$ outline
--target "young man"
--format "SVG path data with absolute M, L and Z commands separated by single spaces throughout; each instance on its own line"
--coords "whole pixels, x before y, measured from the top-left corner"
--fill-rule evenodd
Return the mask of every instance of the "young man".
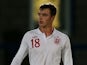
M 54 5 L 50 4 L 44 4 L 40 6 L 38 14 L 39 18 L 38 22 L 39 26 L 38 28 L 27 32 L 24 36 L 23 38 L 19 49 L 11 64 L 12 65 L 21 65 L 21 64 L 23 60 L 28 53 L 29 57 L 29 61 L 30 65 L 60 65 L 61 59 L 62 57 L 63 64 L 66 65 L 73 65 L 72 56 L 71 50 L 70 41 L 67 35 L 64 34 L 55 29 L 52 25 L 54 19 L 56 14 L 56 9 Z

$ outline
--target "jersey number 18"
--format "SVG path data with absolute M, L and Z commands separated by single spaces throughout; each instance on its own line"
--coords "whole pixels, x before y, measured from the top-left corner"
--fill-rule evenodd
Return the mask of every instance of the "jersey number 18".
M 40 45 L 40 40 L 38 39 L 33 39 L 31 40 L 32 44 L 32 48 L 36 47 L 37 49 Z

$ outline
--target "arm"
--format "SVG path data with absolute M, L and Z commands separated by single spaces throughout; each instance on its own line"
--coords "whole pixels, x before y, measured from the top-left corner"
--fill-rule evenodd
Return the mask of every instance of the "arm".
M 62 50 L 62 56 L 63 64 L 66 65 L 73 65 L 72 55 L 71 48 L 70 41 L 68 37 L 66 37 L 66 41 L 64 45 L 64 48 Z
M 26 36 L 23 37 L 23 38 L 19 49 L 12 62 L 11 61 L 11 65 L 21 65 L 22 62 L 25 56 L 27 55 L 28 51 L 28 47 L 26 41 Z

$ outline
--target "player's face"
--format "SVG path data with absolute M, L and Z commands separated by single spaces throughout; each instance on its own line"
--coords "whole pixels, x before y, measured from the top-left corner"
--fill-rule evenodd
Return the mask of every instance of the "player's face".
M 53 23 L 54 16 L 51 16 L 50 11 L 49 9 L 40 9 L 38 15 L 39 21 L 38 22 L 40 27 L 45 27 L 52 26 L 52 21 Z

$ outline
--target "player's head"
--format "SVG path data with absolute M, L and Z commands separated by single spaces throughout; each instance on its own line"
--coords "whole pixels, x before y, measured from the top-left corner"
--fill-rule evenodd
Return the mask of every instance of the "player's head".
M 44 4 L 40 6 L 38 14 L 38 18 L 39 26 L 42 27 L 48 27 L 52 26 L 52 24 L 56 14 L 56 7 L 54 5 L 50 4 Z
M 51 16 L 55 16 L 56 14 L 56 8 L 53 4 L 49 3 L 45 3 L 47 4 L 43 4 L 40 6 L 40 10 L 49 9 L 50 11 Z

